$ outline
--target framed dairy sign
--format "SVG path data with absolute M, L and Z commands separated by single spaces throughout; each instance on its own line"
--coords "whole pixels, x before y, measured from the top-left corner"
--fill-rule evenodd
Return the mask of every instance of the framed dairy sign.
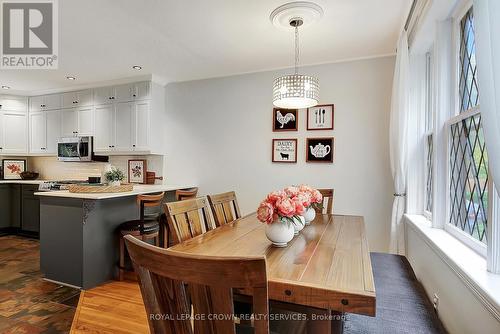
M 326 138 L 307 138 L 306 145 L 306 162 L 333 163 L 334 147 L 334 137 L 328 137 Z
M 297 139 L 273 139 L 272 144 L 272 162 L 285 163 L 297 163 Z

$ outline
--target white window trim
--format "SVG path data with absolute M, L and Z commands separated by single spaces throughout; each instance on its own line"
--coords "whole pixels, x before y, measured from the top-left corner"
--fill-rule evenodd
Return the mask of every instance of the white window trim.
M 427 186 L 428 170 L 427 166 L 428 148 L 428 137 L 432 135 L 434 141 L 434 131 L 429 131 L 424 134 L 425 143 L 424 156 L 424 182 L 425 180 L 424 187 L 424 200 L 423 215 L 430 221 L 432 221 L 432 212 L 427 210 L 427 196 L 428 198 L 427 190 Z M 433 166 L 434 166 L 435 156 L 435 152 L 433 152 L 432 158 L 433 162 Z M 432 183 L 430 188 L 434 188 Z M 434 179 L 433 182 L 434 184 Z M 432 195 L 433 197 L 433 192 Z

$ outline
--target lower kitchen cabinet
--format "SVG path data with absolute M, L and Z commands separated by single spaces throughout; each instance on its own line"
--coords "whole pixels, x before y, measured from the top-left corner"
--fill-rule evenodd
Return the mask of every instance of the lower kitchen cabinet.
M 40 206 L 38 197 L 33 194 L 38 191 L 38 185 L 5 184 L 0 184 L 0 233 L 19 234 L 38 238 L 40 229 Z
M 21 206 L 22 210 L 21 215 L 21 232 L 27 234 L 38 235 L 40 230 L 40 201 L 38 197 L 33 194 L 38 191 L 38 186 L 34 185 L 22 185 L 22 191 Z

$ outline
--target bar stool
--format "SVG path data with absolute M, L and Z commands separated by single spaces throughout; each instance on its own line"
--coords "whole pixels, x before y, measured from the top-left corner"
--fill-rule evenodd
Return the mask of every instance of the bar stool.
M 198 192 L 198 188 L 196 187 L 192 188 L 183 190 L 179 189 L 180 190 L 176 190 L 175 197 L 176 197 L 176 201 L 182 201 L 184 200 L 196 198 Z
M 152 195 L 137 195 L 137 202 L 140 208 L 140 218 L 122 223 L 118 228 L 120 253 L 119 264 L 119 280 L 122 281 L 124 276 L 125 271 L 128 271 L 125 267 L 125 252 L 124 235 L 131 235 L 143 241 L 152 240 L 153 238 L 155 246 L 159 246 L 160 239 L 159 236 L 161 214 L 162 216 L 161 207 L 164 197 L 164 192 Z M 154 208 L 158 208 L 158 211 L 150 212 L 146 212 L 145 208 Z

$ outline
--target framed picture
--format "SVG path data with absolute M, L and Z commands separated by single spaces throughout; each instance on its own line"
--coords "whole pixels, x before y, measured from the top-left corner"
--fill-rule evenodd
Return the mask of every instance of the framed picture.
M 307 138 L 306 145 L 306 162 L 333 163 L 334 147 L 334 137 L 327 137 L 325 138 Z
M 297 139 L 273 139 L 272 144 L 272 162 L 285 163 L 297 163 Z
M 6 159 L 2 160 L 2 163 L 4 175 L 4 179 L 8 180 L 21 179 L 20 173 L 26 171 L 26 160 L 8 159 L 9 160 Z
M 334 130 L 334 107 L 333 103 L 328 105 L 320 105 L 312 107 L 307 109 L 307 130 Z
M 273 132 L 290 131 L 298 131 L 298 109 L 289 109 L 273 108 Z
M 146 183 L 146 182 L 147 160 L 128 160 L 128 182 L 131 183 Z

